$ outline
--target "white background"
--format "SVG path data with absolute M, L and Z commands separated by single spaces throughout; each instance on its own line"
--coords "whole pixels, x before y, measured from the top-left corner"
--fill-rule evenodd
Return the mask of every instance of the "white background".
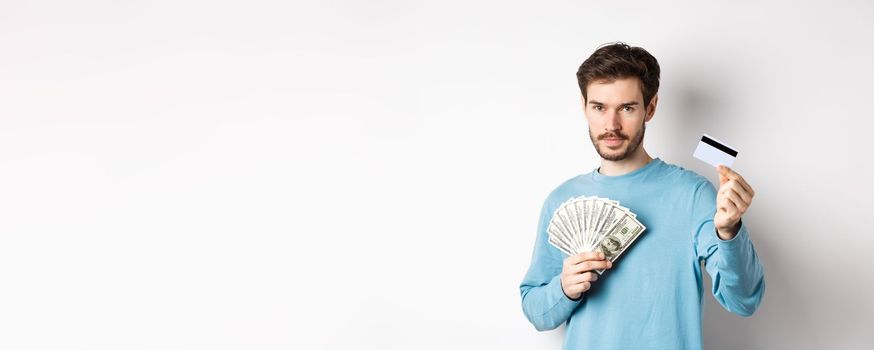
M 644 47 L 659 59 L 663 71 L 659 110 L 648 128 L 645 146 L 652 155 L 714 178 L 713 170 L 690 155 L 704 131 L 740 149 L 735 168 L 757 189 L 756 201 L 745 218 L 766 271 L 767 293 L 759 312 L 746 320 L 725 312 L 707 295 L 704 345 L 710 349 L 862 349 L 874 345 L 874 282 L 871 278 L 871 140 L 874 69 L 874 6 L 871 1 L 784 2 L 738 1 L 719 6 L 697 2 L 363 1 L 276 2 L 182 1 L 52 1 L 0 2 L 0 349 L 433 349 L 462 348 L 539 349 L 560 347 L 563 331 L 537 333 L 522 315 L 518 285 L 528 266 L 540 207 L 548 192 L 564 180 L 597 167 L 598 159 L 588 139 L 574 72 L 599 44 L 619 40 Z

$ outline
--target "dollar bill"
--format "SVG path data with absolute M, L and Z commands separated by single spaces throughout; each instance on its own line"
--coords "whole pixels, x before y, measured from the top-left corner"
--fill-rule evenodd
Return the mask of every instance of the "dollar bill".
M 645 226 L 638 221 L 635 217 L 625 214 L 604 236 L 599 242 L 596 251 L 605 253 L 605 258 L 612 262 L 616 261 L 640 235 L 645 230 Z M 597 270 L 598 274 L 602 274 L 604 270 Z
M 606 198 L 582 196 L 569 198 L 556 209 L 547 227 L 548 242 L 562 253 L 568 255 L 575 255 L 583 252 L 598 251 L 604 252 L 607 258 L 614 262 L 624 252 L 646 228 L 637 220 L 637 215 L 617 201 Z

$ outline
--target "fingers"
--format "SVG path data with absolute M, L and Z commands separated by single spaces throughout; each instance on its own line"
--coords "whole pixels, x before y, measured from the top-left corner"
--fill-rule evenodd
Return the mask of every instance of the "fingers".
M 586 282 L 593 282 L 598 280 L 598 274 L 593 272 L 584 272 L 586 273 L 579 274 L 572 276 L 569 280 L 571 283 L 576 284 Z
M 732 217 L 739 211 L 737 205 L 726 196 L 722 198 L 722 200 L 718 202 L 718 208 L 720 211 L 725 213 Z
M 565 294 L 569 296 L 573 296 L 572 299 L 579 299 L 581 296 L 581 294 L 587 291 L 591 288 L 591 282 L 581 282 L 583 283 L 569 285 L 564 288 L 563 286 Z
M 591 272 L 587 272 L 580 274 L 574 275 L 567 277 L 566 286 L 562 288 L 564 288 L 567 293 L 565 294 L 569 294 L 577 296 L 587 291 L 591 288 L 591 283 L 598 280 L 598 274 Z
M 746 205 L 750 205 L 752 203 L 753 195 L 748 191 L 744 189 L 739 189 L 731 188 L 731 191 L 734 192 L 739 195 L 742 200 Z
M 608 260 L 587 260 L 574 265 L 569 266 L 566 270 L 568 274 L 577 274 L 595 270 L 601 270 L 608 269 L 612 267 L 612 263 Z
M 755 193 L 754 192 L 752 188 L 746 181 L 743 177 L 738 176 L 736 180 L 738 183 L 743 189 L 745 191 L 751 194 L 751 195 Z
M 565 259 L 562 274 L 567 275 L 579 274 L 595 270 L 603 270 L 612 268 L 612 262 L 605 259 L 605 256 L 603 252 L 585 252 L 580 254 L 569 257 Z
M 731 202 L 737 210 L 737 214 L 738 216 L 742 215 L 745 211 L 748 205 L 735 190 L 728 190 L 725 198 Z
M 588 260 L 603 260 L 605 255 L 601 252 L 584 252 L 573 256 L 569 256 L 569 257 L 565 259 L 565 265 L 575 265 Z
M 719 181 L 720 185 L 725 184 L 729 179 L 725 174 L 725 170 L 723 169 L 727 169 L 727 168 L 721 165 L 717 167 L 717 168 L 719 179 Z
M 587 291 L 591 288 L 591 283 L 598 280 L 598 275 L 591 271 L 598 270 L 605 270 L 612 267 L 612 262 L 605 260 L 605 256 L 603 252 L 586 252 L 569 257 L 565 259 L 563 269 L 561 275 L 562 286 L 563 290 L 568 297 L 572 299 L 578 299 L 581 294 Z
M 732 199 L 739 208 L 746 207 L 750 205 L 752 201 L 752 196 L 746 191 L 742 189 L 732 188 L 726 188 L 724 191 L 724 195 Z
M 729 178 L 735 178 L 740 176 L 730 168 L 724 165 L 719 165 L 717 168 L 717 172 L 722 176 Z
M 720 177 L 720 184 L 724 184 L 729 180 L 735 180 L 740 184 L 742 188 L 751 194 L 755 194 L 752 188 L 741 175 L 729 168 L 721 164 L 717 169 Z
M 717 213 L 714 219 L 717 229 L 731 225 L 736 225 L 752 203 L 755 192 L 742 176 L 727 167 L 720 165 L 718 168 L 720 180 L 720 187 L 717 196 Z
M 732 198 L 737 207 L 745 210 L 749 205 L 750 207 L 754 195 L 741 185 L 740 181 L 734 180 L 729 180 L 720 187 L 717 201 L 722 200 L 723 197 L 728 198 Z
M 592 282 L 598 281 L 598 274 L 591 272 L 588 272 L 579 274 L 567 276 L 562 280 L 562 288 L 567 296 L 572 296 L 572 299 L 577 299 L 584 292 L 592 288 Z

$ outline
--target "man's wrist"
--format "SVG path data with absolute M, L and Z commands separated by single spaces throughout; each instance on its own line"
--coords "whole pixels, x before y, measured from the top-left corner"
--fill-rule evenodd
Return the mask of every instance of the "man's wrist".
M 717 236 L 722 240 L 730 240 L 734 238 L 738 233 L 740 229 L 741 225 L 741 218 L 733 227 L 729 229 L 721 230 L 717 227 L 716 230 Z

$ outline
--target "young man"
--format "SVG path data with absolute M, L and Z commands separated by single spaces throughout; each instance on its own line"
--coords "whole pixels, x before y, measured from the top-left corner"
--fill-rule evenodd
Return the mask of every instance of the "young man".
M 616 43 L 599 48 L 581 65 L 577 74 L 591 140 L 601 159 L 600 168 L 567 180 L 550 193 L 542 208 L 531 264 L 520 286 L 524 313 L 537 330 L 550 330 L 567 323 L 565 349 L 698 349 L 702 347 L 702 260 L 713 281 L 712 294 L 726 310 L 742 316 L 750 316 L 761 302 L 765 288 L 763 271 L 742 218 L 751 202 L 755 192 L 739 174 L 724 166 L 717 167 L 720 183 L 718 190 L 704 177 L 649 155 L 642 146 L 646 125 L 653 117 L 657 106 L 660 69 L 656 59 L 642 48 Z M 616 200 L 634 212 L 647 229 L 616 261 L 615 266 L 600 253 L 584 253 L 569 257 L 548 243 L 547 226 L 555 210 L 570 197 L 597 196 Z M 600 277 L 594 270 L 608 269 Z

